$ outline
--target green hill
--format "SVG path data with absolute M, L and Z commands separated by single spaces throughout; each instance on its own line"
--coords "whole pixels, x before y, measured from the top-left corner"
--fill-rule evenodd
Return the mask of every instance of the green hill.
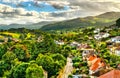
M 51 24 L 46 25 L 41 28 L 41 30 L 57 30 L 68 29 L 77 28 L 89 26 L 108 26 L 114 24 L 116 20 L 120 17 L 120 12 L 109 12 L 96 16 L 91 16 L 83 18 L 79 18 L 71 20 L 59 22 Z

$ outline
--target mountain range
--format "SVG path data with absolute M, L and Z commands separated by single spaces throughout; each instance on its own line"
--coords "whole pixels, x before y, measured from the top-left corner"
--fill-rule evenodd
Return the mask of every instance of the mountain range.
M 103 26 L 108 26 L 114 24 L 115 24 L 116 21 L 119 17 L 120 19 L 120 12 L 106 12 L 106 13 L 98 15 L 99 16 L 90 16 L 83 18 L 79 18 L 71 20 L 59 22 L 51 24 L 46 25 L 41 28 L 41 30 L 57 30 L 66 29 L 77 28 L 91 26 L 98 26 L 96 27 Z
M 80 18 L 64 21 L 59 22 L 53 21 L 52 22 L 50 21 L 47 22 L 45 21 L 39 23 L 29 24 L 16 24 L 4 25 L 0 25 L 0 29 L 4 29 L 17 28 L 24 28 L 33 29 L 48 30 L 59 30 L 66 29 L 77 28 L 91 26 L 108 26 L 114 24 L 115 24 L 115 22 L 120 16 L 120 12 L 106 12 L 106 13 L 98 15 L 99 16 L 89 16 L 84 18 Z

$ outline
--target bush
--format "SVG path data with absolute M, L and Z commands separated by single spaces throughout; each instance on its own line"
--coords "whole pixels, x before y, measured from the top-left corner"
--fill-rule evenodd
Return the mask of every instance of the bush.
M 120 18 L 116 20 L 116 26 L 119 27 L 120 27 Z

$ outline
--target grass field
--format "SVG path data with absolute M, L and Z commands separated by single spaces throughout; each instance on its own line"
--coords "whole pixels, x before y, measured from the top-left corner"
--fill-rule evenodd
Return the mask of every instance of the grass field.
M 7 32 L 0 32 L 1 34 L 6 35 L 12 36 L 14 38 L 19 38 L 20 36 L 20 34 Z

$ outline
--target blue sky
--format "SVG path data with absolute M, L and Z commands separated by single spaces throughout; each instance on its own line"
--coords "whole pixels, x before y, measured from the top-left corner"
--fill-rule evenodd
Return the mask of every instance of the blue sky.
M 14 8 L 23 8 L 27 11 L 31 11 L 44 12 L 52 12 L 61 11 L 65 11 L 70 9 L 69 6 L 65 5 L 65 6 L 62 7 L 64 8 L 58 9 L 54 7 L 48 3 L 44 2 L 40 2 L 39 4 L 39 2 L 27 1 L 18 3 L 18 4 L 5 1 L 6 2 L 1 1 L 0 3 L 3 4 L 8 5 Z
M 37 4 L 35 1 L 31 0 L 0 0 L 0 24 L 8 24 L 17 23 L 21 24 L 32 23 L 36 23 L 44 21 L 59 21 L 68 20 L 80 17 L 93 16 L 101 14 L 107 12 L 113 11 L 120 12 L 120 0 L 39 0 L 39 1 Z M 7 22 L 4 22 L 5 21 Z

